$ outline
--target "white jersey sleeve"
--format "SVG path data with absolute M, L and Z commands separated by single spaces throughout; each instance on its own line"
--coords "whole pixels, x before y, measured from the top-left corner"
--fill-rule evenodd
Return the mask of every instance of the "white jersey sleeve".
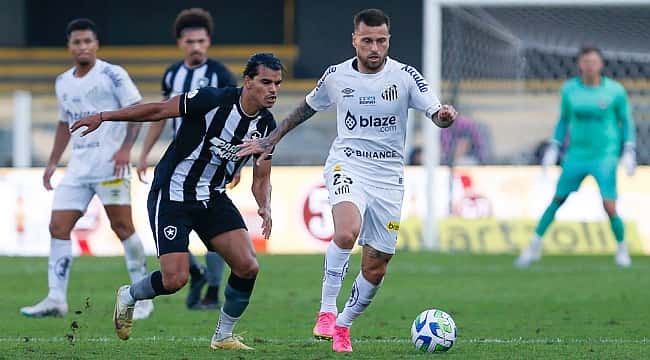
M 329 75 L 337 71 L 337 66 L 330 66 L 325 72 L 319 80 L 316 86 L 306 97 L 306 102 L 310 107 L 316 111 L 322 111 L 326 110 L 332 106 L 335 100 L 330 94 L 329 83 L 328 79 L 330 78 Z
M 405 71 L 408 77 L 407 81 L 409 94 L 409 107 L 424 112 L 429 119 L 436 113 L 440 110 L 441 106 L 440 102 L 436 95 L 432 91 L 430 86 L 421 74 L 414 67 L 407 65 L 403 65 L 400 70 Z
M 55 83 L 55 95 L 57 99 L 57 103 L 58 113 L 59 118 L 58 121 L 61 122 L 68 123 L 67 117 L 66 116 L 66 112 L 63 106 L 63 102 L 61 100 L 61 96 L 60 81 L 63 75 L 59 75 L 56 80 Z
M 104 68 L 105 73 L 111 80 L 114 93 L 119 103 L 120 107 L 126 107 L 142 101 L 142 96 L 130 77 L 124 68 L 118 65 L 111 65 Z

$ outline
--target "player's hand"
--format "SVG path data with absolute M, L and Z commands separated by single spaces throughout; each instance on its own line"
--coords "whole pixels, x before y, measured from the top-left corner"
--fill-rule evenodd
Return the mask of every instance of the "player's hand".
M 239 183 L 241 179 L 241 173 L 239 172 L 237 172 L 233 177 L 230 183 L 227 184 L 227 189 L 232 189 L 236 187 Z
M 244 139 L 242 144 L 238 145 L 238 149 L 237 156 L 241 158 L 249 155 L 260 154 L 258 158 L 256 163 L 258 166 L 261 165 L 261 161 L 268 158 L 268 156 L 272 154 L 274 145 L 267 136 L 266 138 L 250 139 Z
M 44 188 L 49 191 L 53 190 L 53 188 L 51 184 L 51 178 L 53 175 L 56 169 L 56 165 L 48 165 L 45 169 L 43 176 L 43 180 L 42 178 Z
M 114 162 L 114 171 L 113 175 L 117 178 L 122 178 L 129 173 L 130 150 L 125 148 L 121 148 L 113 155 L 112 159 Z
M 258 214 L 262 219 L 262 234 L 267 241 L 270 237 L 272 226 L 271 210 L 268 206 L 263 208 L 259 208 L 257 212 Z
M 451 105 L 444 104 L 437 113 L 432 120 L 438 127 L 442 128 L 446 128 L 452 125 L 458 115 L 458 113 L 455 108 Z
M 102 120 L 100 114 L 95 114 L 80 119 L 71 126 L 70 131 L 72 133 L 78 129 L 85 126 L 88 128 L 82 132 L 80 136 L 84 136 L 91 132 L 96 130 L 101 124 Z
M 148 166 L 147 163 L 146 158 L 141 157 L 138 162 L 136 169 L 139 180 L 143 183 L 147 184 L 148 182 L 146 179 L 146 174 Z
M 620 160 L 621 164 L 625 171 L 628 176 L 634 176 L 637 164 L 636 159 L 636 153 L 634 145 L 625 145 L 623 153 Z
M 553 166 L 557 163 L 559 155 L 559 144 L 553 141 L 547 146 L 543 156 L 542 161 L 543 171 L 547 170 L 549 166 Z

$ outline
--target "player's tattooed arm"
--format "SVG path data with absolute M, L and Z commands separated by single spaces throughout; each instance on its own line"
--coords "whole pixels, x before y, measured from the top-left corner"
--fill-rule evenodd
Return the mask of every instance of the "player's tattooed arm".
M 288 132 L 302 123 L 313 116 L 317 112 L 307 104 L 304 99 L 299 106 L 291 112 L 269 136 L 273 140 L 277 139 L 277 141 L 284 136 Z
M 317 112 L 312 108 L 303 100 L 301 104 L 296 108 L 267 136 L 263 138 L 244 142 L 244 144 L 240 145 L 237 155 L 241 157 L 256 154 L 262 154 L 258 159 L 267 159 L 272 152 L 274 147 L 286 133 L 312 117 Z

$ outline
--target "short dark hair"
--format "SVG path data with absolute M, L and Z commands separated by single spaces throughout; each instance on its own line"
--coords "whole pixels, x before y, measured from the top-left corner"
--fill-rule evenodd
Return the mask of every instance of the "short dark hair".
M 69 22 L 66 28 L 66 40 L 69 40 L 70 36 L 73 31 L 88 30 L 92 31 L 97 39 L 97 29 L 95 24 L 92 20 L 85 18 L 78 18 Z
M 259 74 L 259 66 L 262 65 L 272 70 L 281 70 L 284 74 L 285 70 L 280 59 L 271 53 L 256 53 L 249 58 L 243 72 L 243 77 L 247 76 L 253 78 Z
M 585 55 L 593 52 L 599 55 L 601 59 L 603 59 L 603 55 L 601 50 L 598 47 L 589 45 L 590 46 L 582 46 L 579 51 L 577 56 L 577 60 L 581 58 Z
M 361 22 L 368 26 L 372 26 L 372 27 L 384 25 L 385 23 L 389 31 L 390 29 L 390 20 L 389 16 L 379 9 L 373 9 L 365 9 L 359 12 L 354 16 L 353 23 L 355 32 Z
M 184 30 L 190 28 L 201 28 L 205 29 L 208 35 L 211 36 L 213 29 L 213 19 L 211 15 L 207 10 L 200 8 L 189 8 L 191 9 L 186 9 L 180 12 L 177 16 L 174 23 L 174 32 L 177 39 L 181 37 Z

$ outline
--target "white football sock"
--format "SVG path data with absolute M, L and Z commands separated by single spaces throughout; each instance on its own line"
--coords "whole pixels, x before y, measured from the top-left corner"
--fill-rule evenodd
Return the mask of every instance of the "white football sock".
M 232 317 L 225 313 L 222 308 L 220 314 L 220 318 L 214 333 L 213 340 L 219 341 L 231 336 L 232 336 L 233 329 L 236 323 L 239 318 Z
M 531 240 L 529 247 L 531 250 L 532 251 L 537 252 L 541 249 L 542 243 L 542 237 L 536 234 L 534 234 Z
M 130 237 L 122 241 L 127 269 L 131 280 L 132 284 L 142 279 L 147 275 L 146 260 L 142 243 L 138 235 L 134 232 Z
M 71 248 L 71 240 L 64 240 L 53 238 L 51 238 L 50 251 L 48 262 L 48 282 L 49 292 L 48 297 L 58 302 L 67 303 L 67 289 L 71 264 L 72 263 Z
M 350 297 L 346 303 L 344 310 L 337 316 L 336 325 L 349 328 L 354 320 L 369 306 L 377 292 L 381 284 L 375 285 L 366 280 L 361 272 L 360 272 L 354 282 Z
M 337 313 L 337 306 L 336 302 L 343 280 L 348 269 L 348 261 L 351 253 L 351 249 L 342 249 L 333 241 L 331 241 L 326 251 L 325 258 L 324 271 L 320 312 L 324 312 Z

